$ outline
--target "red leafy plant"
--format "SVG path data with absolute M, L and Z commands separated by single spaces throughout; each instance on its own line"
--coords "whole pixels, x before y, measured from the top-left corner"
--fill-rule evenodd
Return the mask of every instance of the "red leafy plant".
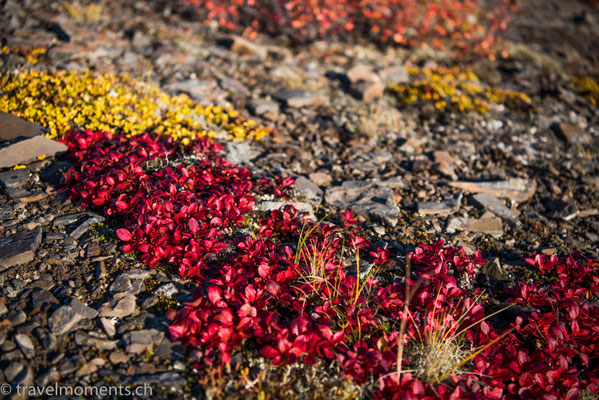
M 506 320 L 503 314 L 488 313 L 479 291 L 473 288 L 473 280 L 484 261 L 478 252 L 473 255 L 440 242 L 420 246 L 408 256 L 415 271 L 403 283 L 378 280 L 374 271 L 385 266 L 392 255 L 383 248 L 372 248 L 350 212 L 342 216 L 344 227 L 312 221 L 290 206 L 263 215 L 252 234 L 239 234 L 257 194 L 287 195 L 294 181 L 287 179 L 266 180 L 225 161 L 220 154 L 221 147 L 205 138 L 187 146 L 147 134 L 131 138 L 99 132 L 71 132 L 66 140 L 77 165 L 64 178 L 72 198 L 84 207 L 94 206 L 124 222 L 117 232 L 125 251 L 137 253 L 150 268 L 159 264 L 173 266 L 181 276 L 197 282 L 194 299 L 177 312 L 170 312 L 172 337 L 193 347 L 198 367 L 225 367 L 242 347 L 253 347 L 276 365 L 304 362 L 310 365 L 320 359 L 336 361 L 345 375 L 361 385 L 374 380 L 373 397 L 401 399 L 514 399 L 518 398 L 577 399 L 584 390 L 598 395 L 599 352 L 595 338 L 599 332 L 599 309 L 593 302 L 599 290 L 597 263 L 576 253 L 564 260 L 537 255 L 527 261 L 551 278 L 543 281 L 518 283 L 511 291 L 514 315 Z M 427 368 L 430 360 L 421 358 L 443 344 L 448 346 L 442 354 L 451 356 L 443 369 Z M 405 357 L 398 357 L 400 348 L 406 348 Z M 165 160 L 183 160 L 178 165 Z
M 447 47 L 461 51 L 473 51 L 478 54 L 491 54 L 493 47 L 497 44 L 499 32 L 505 29 L 510 16 L 516 9 L 515 0 L 502 0 L 499 5 L 486 11 L 479 0 L 371 0 L 365 1 L 343 0 L 338 1 L 324 0 L 313 1 L 297 0 L 238 0 L 234 1 L 210 0 L 186 0 L 186 3 L 194 5 L 198 13 L 209 20 L 215 21 L 226 30 L 253 35 L 258 31 L 274 35 L 284 35 L 298 43 L 336 36 L 348 37 L 353 31 L 379 43 L 392 43 L 411 46 L 431 45 L 439 49 Z

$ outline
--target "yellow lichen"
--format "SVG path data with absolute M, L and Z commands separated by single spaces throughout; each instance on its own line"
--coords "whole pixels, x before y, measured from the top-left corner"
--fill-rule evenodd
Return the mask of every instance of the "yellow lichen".
M 443 110 L 450 109 L 461 112 L 470 111 L 476 111 L 483 114 L 489 111 L 492 103 L 505 105 L 509 107 L 520 108 L 530 105 L 531 101 L 525 94 L 515 91 L 486 87 L 470 69 L 462 71 L 457 68 L 409 68 L 408 72 L 412 77 L 412 82 L 405 84 L 391 86 L 391 90 L 395 92 L 401 104 L 408 105 L 419 102 L 425 102 L 432 103 L 437 110 Z
M 50 73 L 31 71 L 22 71 L 16 74 L 0 75 L 0 112 L 8 112 L 42 125 L 49 129 L 49 138 L 62 137 L 70 130 L 75 128 L 106 131 L 112 133 L 121 132 L 131 136 L 149 132 L 170 136 L 186 144 L 199 137 L 215 135 L 215 129 L 227 132 L 230 138 L 245 138 L 259 140 L 271 131 L 267 128 L 257 126 L 254 121 L 249 121 L 242 118 L 237 111 L 227 107 L 210 105 L 205 107 L 195 104 L 187 95 L 173 96 L 167 95 L 158 88 L 125 76 L 118 76 L 111 74 L 100 75 L 89 72 L 62 71 L 57 73 Z
M 575 77 L 573 80 L 575 86 L 578 93 L 586 98 L 589 102 L 595 106 L 599 105 L 599 81 L 596 79 L 586 76 L 588 77 Z

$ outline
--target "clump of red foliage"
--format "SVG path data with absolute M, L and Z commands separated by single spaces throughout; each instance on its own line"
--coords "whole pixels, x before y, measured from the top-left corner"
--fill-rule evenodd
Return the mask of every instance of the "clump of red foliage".
M 234 1 L 212 0 L 185 0 L 189 4 L 194 5 L 199 14 L 210 20 L 215 21 L 224 29 L 235 32 L 263 32 L 274 35 L 284 35 L 298 43 L 335 36 L 348 36 L 353 32 L 380 43 L 394 43 L 411 46 L 427 44 L 440 49 L 447 45 L 453 49 L 488 54 L 497 42 L 497 34 L 506 28 L 506 24 L 516 8 L 514 0 L 501 0 L 499 5 L 490 10 L 485 10 L 478 0 L 369 0 L 365 1 L 345 0 L 319 0 L 315 1 L 297 0 L 238 0 Z
M 271 193 L 285 197 L 293 183 L 289 179 L 274 181 L 262 179 L 221 159 L 219 145 L 205 139 L 186 147 L 145 134 L 134 138 L 98 132 L 71 132 L 66 140 L 78 166 L 65 176 L 72 197 L 85 206 L 102 207 L 106 214 L 120 216 L 125 226 L 117 231 L 126 252 L 136 252 L 149 267 L 162 263 L 177 267 L 180 275 L 198 283 L 193 300 L 172 316 L 171 336 L 193 347 L 199 364 L 216 368 L 226 365 L 242 345 L 253 346 L 276 365 L 300 361 L 310 364 L 319 359 L 336 360 L 346 376 L 362 384 L 376 377 L 375 397 L 401 399 L 514 399 L 518 398 L 577 399 L 583 390 L 599 395 L 599 348 L 596 338 L 599 333 L 599 307 L 591 302 L 599 295 L 598 263 L 576 253 L 564 260 L 538 255 L 527 261 L 551 277 L 543 282 L 519 283 L 510 291 L 519 315 L 500 324 L 487 319 L 485 305 L 466 287 L 484 263 L 479 254 L 468 255 L 462 250 L 444 246 L 442 242 L 420 246 L 410 255 L 415 273 L 403 283 L 382 284 L 370 275 L 356 275 L 356 263 L 383 267 L 391 255 L 383 248 L 371 249 L 350 212 L 343 216 L 344 227 L 327 224 L 313 225 L 292 207 L 269 213 L 257 225 L 253 235 L 237 233 L 254 203 L 254 193 Z M 452 324 L 452 333 L 463 331 L 469 349 L 485 349 L 472 359 L 467 373 L 452 374 L 440 384 L 426 383 L 410 372 L 396 374 L 398 344 L 417 341 L 429 330 L 446 323 Z M 148 160 L 181 158 L 184 154 L 194 164 L 171 166 L 152 171 Z M 406 284 L 412 289 L 412 297 L 406 309 Z M 409 370 L 411 360 L 405 356 L 401 369 Z M 399 329 L 401 319 L 407 319 L 404 331 Z M 443 321 L 433 317 L 443 311 Z

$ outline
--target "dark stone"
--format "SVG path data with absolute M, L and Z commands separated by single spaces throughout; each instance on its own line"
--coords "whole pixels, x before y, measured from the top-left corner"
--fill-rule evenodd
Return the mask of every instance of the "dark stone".
M 41 179 L 53 186 L 58 186 L 63 176 L 69 169 L 73 167 L 73 164 L 67 161 L 55 161 L 39 173 Z
M 30 174 L 30 170 L 26 168 L 22 169 L 0 172 L 0 185 L 6 188 L 15 188 L 23 186 L 29 179 Z
M 42 234 L 42 229 L 39 227 L 32 231 L 22 231 L 3 239 L 0 239 L 0 272 L 8 268 L 30 262 L 34 259 L 37 250 L 41 242 Z

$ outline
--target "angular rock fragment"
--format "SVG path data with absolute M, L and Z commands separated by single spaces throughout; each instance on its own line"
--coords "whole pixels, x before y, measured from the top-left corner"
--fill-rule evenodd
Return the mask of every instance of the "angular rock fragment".
M 587 145 L 591 143 L 591 138 L 583 129 L 576 126 L 566 123 L 563 122 L 559 123 L 555 123 L 551 125 L 551 128 L 555 133 L 558 137 L 566 143 L 572 145 Z
M 62 335 L 68 332 L 74 328 L 82 319 L 81 315 L 74 311 L 71 306 L 62 306 L 53 313 L 48 320 L 48 325 L 51 331 L 56 335 Z
M 123 318 L 128 316 L 134 313 L 136 305 L 136 298 L 134 295 L 127 293 L 117 293 L 110 302 L 104 304 L 100 309 L 100 315 L 103 317 L 112 317 Z
M 471 218 L 453 218 L 449 221 L 446 229 L 448 233 L 453 233 L 457 231 L 464 231 L 488 234 L 494 236 L 501 236 L 503 233 L 503 226 L 501 218 L 491 217 L 477 219 Z
M 329 99 L 327 96 L 316 93 L 295 89 L 284 88 L 272 94 L 273 98 L 285 104 L 290 107 L 299 108 L 313 106 L 329 105 Z
M 40 135 L 44 133 L 44 128 L 36 124 L 8 113 L 0 113 L 0 142 L 12 141 L 18 139 L 31 138 Z
M 268 114 L 273 116 L 279 113 L 279 107 L 278 103 L 264 99 L 252 99 L 248 107 L 250 111 L 253 115 L 262 116 Z
M 59 153 L 67 151 L 67 146 L 63 144 L 46 138 L 42 136 L 36 136 L 31 138 L 21 140 L 4 145 L 0 150 L 0 168 L 12 167 L 16 165 L 27 164 L 38 160 L 38 157 L 52 157 Z
M 447 216 L 459 211 L 461 203 L 462 196 L 461 194 L 455 199 L 447 200 L 436 203 L 434 202 L 417 202 L 417 210 L 418 214 L 423 215 L 430 215 Z
M 493 195 L 499 198 L 504 198 L 519 202 L 527 201 L 533 196 L 536 190 L 536 181 L 524 179 L 511 179 L 504 181 L 494 181 L 472 182 L 463 181 L 451 182 L 449 184 L 450 186 L 468 191 L 474 193 L 484 193 Z
M 29 359 L 33 359 L 35 355 L 35 349 L 33 343 L 30 338 L 30 337 L 24 334 L 15 334 L 15 340 L 17 344 L 25 356 L 25 357 Z
M 123 340 L 126 346 L 126 350 L 130 353 L 138 354 L 146 351 L 147 350 L 152 350 L 153 346 L 160 343 L 164 337 L 164 333 L 159 331 L 155 329 L 148 329 L 150 330 L 132 331 L 127 333 L 123 336 Z
M 32 231 L 22 231 L 3 239 L 0 239 L 0 272 L 8 268 L 26 263 L 32 261 L 41 242 L 42 234 L 42 229 L 39 227 Z
M 517 218 L 508 207 L 495 196 L 491 194 L 485 193 L 479 193 L 472 196 L 472 202 L 477 206 L 491 212 L 505 221 L 516 224 L 519 223 Z
M 11 170 L 0 173 L 0 186 L 6 188 L 17 188 L 22 186 L 28 182 L 31 171 L 27 168 L 23 168 L 25 169 Z
M 317 206 L 322 202 L 323 192 L 317 185 L 306 178 L 302 176 L 295 179 L 295 190 L 311 204 Z
M 38 191 L 39 192 L 31 192 L 23 188 L 18 187 L 16 188 L 8 188 L 3 190 L 8 196 L 12 200 L 18 201 L 22 203 L 31 203 L 39 201 L 47 197 L 46 193 Z

